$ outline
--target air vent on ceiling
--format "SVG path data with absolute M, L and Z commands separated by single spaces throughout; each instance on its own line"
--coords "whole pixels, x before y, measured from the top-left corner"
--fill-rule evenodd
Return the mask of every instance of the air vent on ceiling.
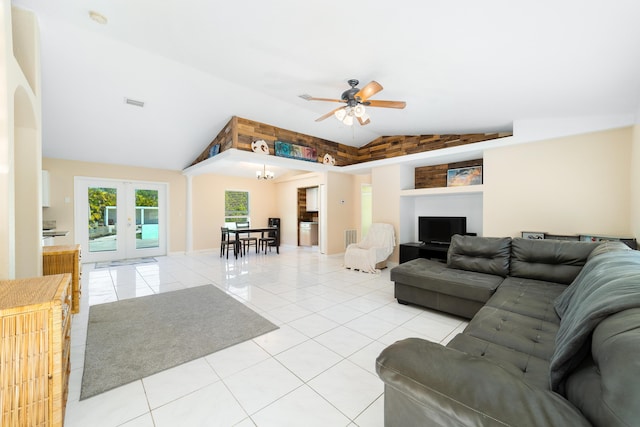
M 139 107 L 144 107 L 144 102 L 128 98 L 125 98 L 125 103 L 131 105 Z
M 312 97 L 311 95 L 307 94 L 303 94 L 299 95 L 299 97 L 306 100 L 310 100 Z

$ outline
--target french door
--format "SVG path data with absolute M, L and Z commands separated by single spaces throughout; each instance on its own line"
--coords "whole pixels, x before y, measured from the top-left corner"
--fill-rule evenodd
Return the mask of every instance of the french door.
M 115 260 L 166 255 L 166 184 L 145 182 L 136 182 L 91 178 L 75 177 L 75 231 L 76 239 L 83 249 L 83 261 L 90 262 Z

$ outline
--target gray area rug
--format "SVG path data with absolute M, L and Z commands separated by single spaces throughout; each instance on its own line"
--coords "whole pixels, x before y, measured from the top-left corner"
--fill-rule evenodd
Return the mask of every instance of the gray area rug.
M 96 262 L 95 265 L 95 269 L 102 268 L 116 267 L 123 266 L 141 264 L 146 263 L 157 262 L 156 258 L 150 257 L 144 257 L 142 258 L 135 258 L 119 260 L 112 261 Z
M 109 390 L 253 338 L 279 328 L 272 323 L 211 284 L 188 289 L 91 306 L 89 313 L 84 369 L 80 400 L 88 398 Z

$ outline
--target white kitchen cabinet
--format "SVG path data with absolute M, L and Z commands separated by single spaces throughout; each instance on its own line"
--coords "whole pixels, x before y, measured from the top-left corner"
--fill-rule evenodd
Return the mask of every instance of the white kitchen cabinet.
M 306 189 L 306 212 L 318 212 L 319 208 L 318 197 L 318 187 L 311 187 Z

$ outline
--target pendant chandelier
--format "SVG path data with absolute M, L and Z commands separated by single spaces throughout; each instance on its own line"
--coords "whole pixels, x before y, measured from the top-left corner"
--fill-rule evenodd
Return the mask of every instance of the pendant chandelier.
M 257 170 L 256 172 L 256 176 L 258 180 L 262 180 L 260 179 L 267 180 L 274 179 L 275 176 L 273 172 L 271 171 L 266 170 L 266 165 L 263 165 L 263 170 Z

